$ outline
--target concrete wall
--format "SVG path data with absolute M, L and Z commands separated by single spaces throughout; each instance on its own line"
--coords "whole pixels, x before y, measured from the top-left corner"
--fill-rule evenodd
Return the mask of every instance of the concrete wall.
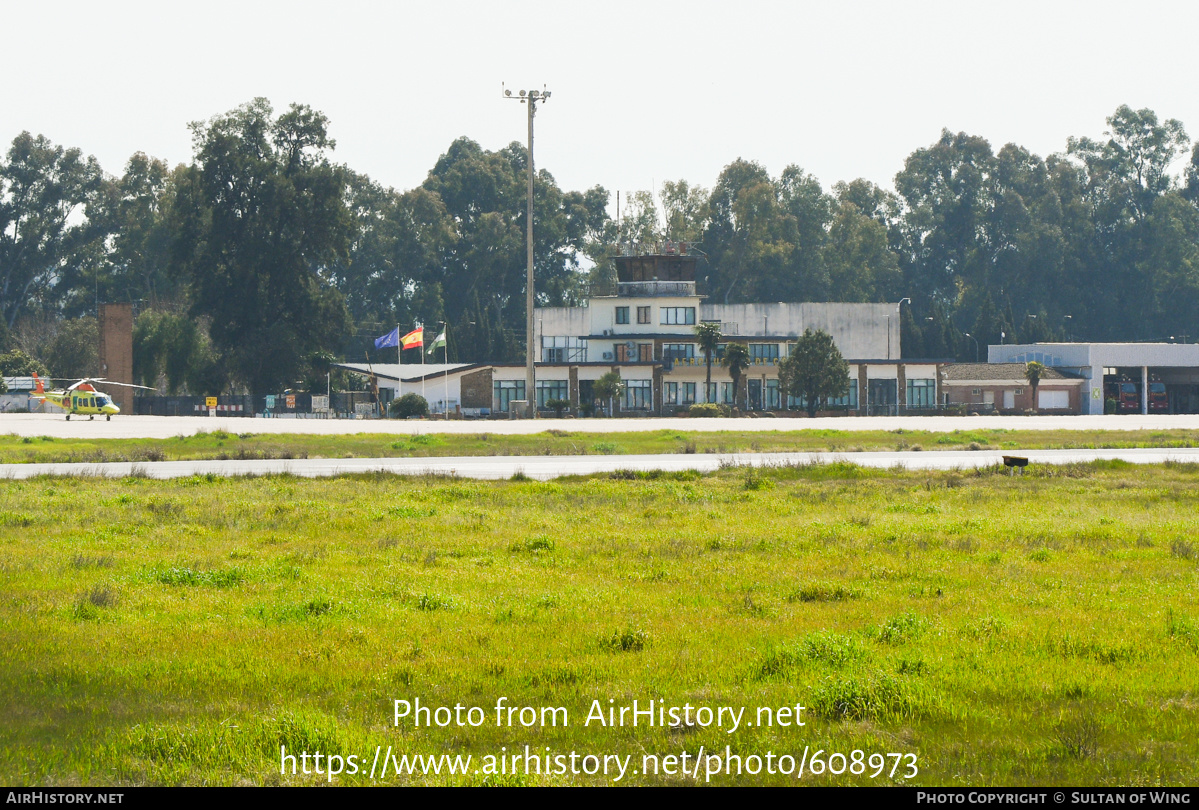
M 132 304 L 101 304 L 99 308 L 99 345 L 98 352 L 100 365 L 99 376 L 117 382 L 129 384 L 133 383 L 132 342 Z M 133 404 L 133 389 L 122 386 L 105 386 L 99 383 L 98 388 L 109 394 L 117 406 L 125 413 L 131 413 Z
M 718 320 L 737 324 L 739 335 L 749 337 L 770 335 L 797 338 L 807 329 L 822 330 L 830 334 L 844 357 L 848 359 L 884 359 L 900 357 L 900 329 L 899 316 L 895 304 L 805 303 L 777 304 L 705 304 L 701 306 L 701 320 Z
M 1061 359 L 1061 363 L 1045 364 L 1066 367 L 1078 367 L 1092 365 L 1111 367 L 1123 366 L 1176 367 L 1199 367 L 1199 344 L 1137 343 L 1082 343 L 1066 344 L 1045 343 L 1034 344 L 990 345 L 988 349 L 989 362 L 996 363 L 1026 361 L 1014 359 L 1025 355 L 1039 353 Z
M 462 408 L 491 408 L 493 393 L 493 377 L 491 368 L 484 368 L 479 370 L 461 375 L 461 392 Z
M 538 320 L 537 337 L 545 336 L 569 336 L 584 337 L 592 334 L 590 307 L 547 307 L 535 309 L 534 317 Z

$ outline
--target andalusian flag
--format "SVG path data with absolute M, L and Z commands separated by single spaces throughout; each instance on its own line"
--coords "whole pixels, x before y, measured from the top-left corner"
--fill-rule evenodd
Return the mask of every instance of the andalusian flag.
M 409 349 L 423 346 L 423 327 L 420 327 L 408 333 L 401 338 L 401 345 L 403 349 Z
M 446 346 L 446 334 L 444 325 L 441 331 L 432 343 L 427 350 L 428 354 L 432 355 L 437 348 Z

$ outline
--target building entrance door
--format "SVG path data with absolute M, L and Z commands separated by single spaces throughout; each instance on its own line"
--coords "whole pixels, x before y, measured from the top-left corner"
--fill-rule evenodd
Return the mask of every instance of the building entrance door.
M 868 381 L 868 415 L 891 415 L 896 412 L 897 400 L 897 381 L 893 379 L 874 379 Z
M 762 410 L 762 380 L 749 379 L 748 382 L 748 410 Z

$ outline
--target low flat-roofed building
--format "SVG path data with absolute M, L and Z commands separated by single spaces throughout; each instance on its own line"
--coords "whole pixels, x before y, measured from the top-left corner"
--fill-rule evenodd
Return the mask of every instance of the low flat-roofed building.
M 1026 363 L 1034 360 L 1063 372 L 1072 372 L 1085 380 L 1081 413 L 1100 414 L 1105 413 L 1105 404 L 1116 398 L 1118 411 L 1127 407 L 1139 413 L 1199 413 L 1199 344 L 1171 343 L 1039 343 L 1035 344 L 1005 344 L 988 346 L 988 360 L 992 363 Z M 1129 386 L 1133 390 L 1127 393 L 1120 390 Z M 1164 388 L 1161 392 L 1154 392 L 1153 388 Z
M 31 377 L 3 376 L 6 392 L 0 395 L 0 412 L 33 411 L 42 410 L 43 406 L 36 400 L 31 398 L 30 394 L 36 387 L 35 380 Z
M 477 363 L 424 364 L 420 363 L 396 364 L 339 363 L 334 366 L 369 378 L 373 376 L 379 387 L 379 403 L 384 409 L 393 400 L 409 393 L 418 393 L 427 400 L 430 413 L 472 416 L 489 416 L 492 409 L 492 365 Z
M 1038 384 L 1035 402 L 1032 387 L 1026 378 L 1026 363 L 957 363 L 943 366 L 940 370 L 940 384 L 944 404 L 948 406 L 965 406 L 970 412 L 1009 413 L 1024 413 L 1031 410 L 1043 413 L 1077 414 L 1082 412 L 1086 392 L 1085 379 L 1079 375 L 1047 366 Z

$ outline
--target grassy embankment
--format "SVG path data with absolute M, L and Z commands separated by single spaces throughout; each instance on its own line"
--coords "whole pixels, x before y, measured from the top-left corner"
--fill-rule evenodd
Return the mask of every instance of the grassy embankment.
M 0 782 L 8 784 L 317 783 L 325 777 L 279 776 L 279 747 L 370 758 L 377 744 L 404 753 L 485 755 L 518 749 L 634 756 L 731 749 L 743 756 L 815 751 L 914 752 L 921 772 L 911 784 L 1196 784 L 1199 780 L 1199 543 L 1196 539 L 1199 469 L 1185 465 L 1144 468 L 1114 462 L 1034 470 L 1028 475 L 872 471 L 845 465 L 753 471 L 732 468 L 712 476 L 626 474 L 546 483 L 362 476 L 334 478 L 40 479 L 0 482 L 0 741 Z M 582 728 L 591 700 L 747 707 L 805 705 L 803 729 Z M 427 705 L 492 707 L 501 695 L 513 706 L 567 706 L 568 728 L 394 728 L 392 700 L 418 698 Z M 604 777 L 503 777 L 499 783 L 605 782 Z M 484 782 L 468 777 L 388 778 L 386 782 Z M 871 783 L 848 775 L 804 778 L 815 784 Z M 763 775 L 732 780 L 739 784 L 791 780 Z M 638 775 L 631 783 L 692 780 Z M 366 784 L 361 774 L 335 783 Z
M 26 463 L 191 460 L 203 459 L 356 458 L 520 455 L 549 455 L 771 452 L 841 452 L 909 450 L 953 450 L 1073 448 L 1199 447 L 1199 435 L 1190 430 L 1134 431 L 1030 431 L 995 429 L 958 430 L 949 433 L 911 430 L 878 431 L 799 430 L 760 432 L 703 432 L 703 420 L 696 420 L 696 431 L 659 430 L 650 432 L 586 433 L 555 430 L 530 435 L 468 434 L 379 435 L 375 434 L 328 435 L 233 434 L 221 431 L 164 439 L 106 439 L 0 436 L 0 463 Z

